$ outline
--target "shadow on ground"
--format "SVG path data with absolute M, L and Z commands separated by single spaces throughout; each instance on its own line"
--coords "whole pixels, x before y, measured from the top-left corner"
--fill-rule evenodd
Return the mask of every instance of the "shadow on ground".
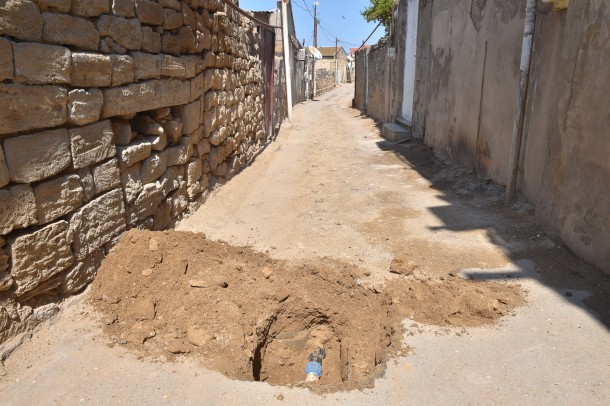
M 447 205 L 427 208 L 443 223 L 443 227 L 430 227 L 436 230 L 465 231 L 479 229 L 485 230 L 489 240 L 502 249 L 517 267 L 507 272 L 475 272 L 472 277 L 478 279 L 500 279 L 513 280 L 527 278 L 538 278 L 540 282 L 554 290 L 568 302 L 584 309 L 610 330 L 610 276 L 598 268 L 583 261 L 570 251 L 559 238 L 544 230 L 537 223 L 530 205 L 521 200 L 511 207 L 506 207 L 503 200 L 504 188 L 489 180 L 478 179 L 469 171 L 451 163 L 436 155 L 419 140 L 414 139 L 400 144 L 383 141 L 376 143 L 381 150 L 392 153 L 430 182 L 430 187 L 441 192 L 439 197 L 446 201 Z M 535 272 L 525 266 L 519 266 L 524 263 L 533 263 Z M 501 216 L 505 221 L 491 221 Z M 581 295 L 584 290 L 590 295 Z

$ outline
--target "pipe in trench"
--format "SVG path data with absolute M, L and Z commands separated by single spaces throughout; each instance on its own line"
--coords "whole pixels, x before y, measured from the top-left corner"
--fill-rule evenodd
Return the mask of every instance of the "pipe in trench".
M 513 126 L 511 147 L 508 171 L 508 179 L 506 189 L 505 199 L 507 204 L 513 203 L 519 170 L 519 165 L 523 135 L 524 119 L 528 93 L 528 85 L 531 59 L 533 39 L 534 34 L 537 8 L 537 0 L 527 0 L 525 12 L 525 18 L 520 67 L 519 91 L 517 99 L 517 106 Z

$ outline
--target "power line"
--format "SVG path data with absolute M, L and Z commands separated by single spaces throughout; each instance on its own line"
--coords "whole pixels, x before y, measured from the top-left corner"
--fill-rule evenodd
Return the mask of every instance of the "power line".
M 371 37 L 379 27 L 382 23 L 382 21 L 379 22 L 379 23 L 371 33 L 363 42 L 361 46 L 353 53 L 357 53 L 365 44 Z

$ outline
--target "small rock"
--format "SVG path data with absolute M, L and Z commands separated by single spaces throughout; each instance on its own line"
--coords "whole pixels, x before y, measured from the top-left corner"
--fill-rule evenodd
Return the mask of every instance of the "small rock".
M 1 361 L 0 364 L 0 376 L 5 376 L 7 375 L 7 371 L 3 363 Z
M 223 288 L 228 288 L 229 285 L 228 282 L 224 281 L 220 281 L 222 282 L 219 282 L 219 286 Z
M 201 280 L 191 280 L 189 283 L 191 287 L 198 288 L 207 288 L 207 284 L 205 281 Z
M 188 341 L 192 344 L 200 347 L 204 346 L 208 343 L 214 338 L 213 334 L 207 331 L 201 326 L 194 325 L 187 328 L 187 335 Z
M 191 351 L 188 345 L 181 340 L 173 340 L 169 346 L 167 347 L 168 351 L 174 354 L 179 354 L 190 353 Z
M 156 312 L 155 309 L 155 301 L 149 296 L 141 299 L 135 302 L 131 310 L 136 320 L 154 320 Z
M 411 275 L 416 268 L 417 268 L 417 264 L 414 262 L 409 260 L 404 256 L 397 255 L 392 261 L 390 268 L 390 272 L 393 273 L 403 275 Z
M 278 393 L 280 394 L 275 395 L 276 399 L 281 400 L 279 401 L 283 401 L 285 398 L 283 394 L 282 393 Z
M 371 272 L 369 270 L 365 270 L 363 273 L 364 276 L 367 277 L 371 275 Z
M 118 304 L 121 300 L 121 298 L 117 296 L 110 297 L 106 295 L 103 295 L 102 297 L 102 301 L 103 301 L 110 304 Z
M 113 324 L 118 320 L 118 316 L 115 314 L 113 314 L 108 316 L 103 319 L 104 324 L 109 325 Z
M 120 345 L 124 345 L 128 344 L 128 340 L 124 339 L 120 339 L 116 342 Z
M 152 251 L 157 251 L 158 249 L 158 241 L 154 239 L 151 238 L 149 242 L 149 250 Z
M 146 277 L 150 277 L 152 275 L 153 271 L 153 269 L 149 268 L 146 269 L 142 271 L 142 275 Z
M 273 270 L 268 267 L 265 266 L 261 271 L 261 272 L 266 279 L 270 279 L 268 278 L 273 275 Z
M 286 290 L 280 290 L 280 291 L 276 293 L 275 297 L 277 301 L 281 303 L 282 302 L 286 300 L 290 296 L 290 292 L 289 292 Z

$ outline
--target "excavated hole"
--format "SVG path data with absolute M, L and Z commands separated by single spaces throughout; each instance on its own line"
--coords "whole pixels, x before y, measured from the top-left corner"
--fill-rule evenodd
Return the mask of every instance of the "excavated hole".
M 346 346 L 342 344 L 342 338 L 326 315 L 306 309 L 290 309 L 285 311 L 280 315 L 269 320 L 268 328 L 263 329 L 254 352 L 252 363 L 252 376 L 255 381 L 262 381 L 278 385 L 294 385 L 304 380 L 304 368 L 309 355 L 319 348 L 324 348 L 327 354 L 323 362 L 323 371 L 321 383 L 334 385 L 346 382 L 349 378 L 349 364 L 347 360 Z

